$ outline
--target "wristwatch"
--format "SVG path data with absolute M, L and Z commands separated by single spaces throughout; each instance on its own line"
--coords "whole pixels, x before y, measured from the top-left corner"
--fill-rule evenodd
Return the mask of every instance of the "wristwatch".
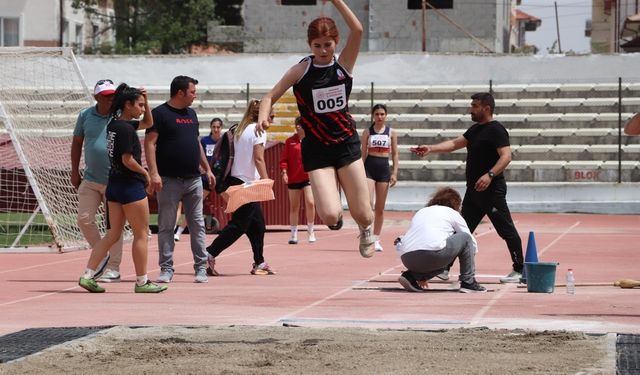
M 496 175 L 493 171 L 489 170 L 488 173 L 487 173 L 490 178 L 493 179 Z

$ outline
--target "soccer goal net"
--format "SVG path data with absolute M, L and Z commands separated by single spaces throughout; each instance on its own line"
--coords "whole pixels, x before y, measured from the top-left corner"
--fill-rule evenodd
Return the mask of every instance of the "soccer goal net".
M 79 111 L 93 103 L 72 51 L 67 48 L 0 48 L 0 252 L 61 251 L 84 248 L 87 244 L 77 224 L 77 192 L 70 182 L 70 151 L 73 129 Z M 97 219 L 98 223 L 103 223 L 103 213 Z

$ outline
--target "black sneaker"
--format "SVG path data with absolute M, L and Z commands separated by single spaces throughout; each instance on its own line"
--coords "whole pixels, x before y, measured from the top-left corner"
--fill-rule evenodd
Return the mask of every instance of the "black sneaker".
M 343 224 L 343 219 L 341 215 L 337 223 L 332 225 L 327 225 L 330 230 L 338 230 L 342 228 Z
M 483 293 L 487 291 L 486 288 L 482 286 L 474 280 L 472 283 L 469 283 L 461 282 L 459 291 L 462 293 Z
M 206 228 L 206 234 L 215 234 L 219 233 L 220 229 L 220 224 L 218 219 L 214 217 L 212 217 L 211 220 L 211 222 L 208 228 Z
M 424 290 L 418 283 L 417 281 L 412 275 L 409 271 L 404 271 L 399 278 L 398 281 L 405 289 L 406 290 L 410 292 L 423 292 Z

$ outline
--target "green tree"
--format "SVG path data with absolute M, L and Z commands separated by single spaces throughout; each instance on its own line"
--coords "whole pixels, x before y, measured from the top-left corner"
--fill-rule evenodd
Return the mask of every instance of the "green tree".
M 110 15 L 98 7 L 98 0 L 73 0 L 73 8 L 82 9 L 91 17 L 104 21 L 115 30 L 116 39 L 115 52 L 123 54 L 160 53 L 164 54 L 189 52 L 192 45 L 207 43 L 207 22 L 217 19 L 214 13 L 216 0 L 114 0 L 114 15 Z
M 198 44 L 207 44 L 207 23 L 215 18 L 214 9 L 214 0 L 145 0 L 146 5 L 145 24 L 145 38 L 150 41 L 158 41 L 161 54 L 176 53 L 184 53 L 189 51 L 191 45 Z

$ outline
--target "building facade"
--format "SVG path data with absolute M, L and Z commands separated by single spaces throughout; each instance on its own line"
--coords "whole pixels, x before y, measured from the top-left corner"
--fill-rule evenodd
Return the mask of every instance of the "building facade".
M 106 42 L 112 44 L 115 39 L 115 35 L 109 24 L 102 15 L 113 16 L 113 0 L 99 0 L 97 9 L 100 15 L 92 16 L 86 14 L 84 10 L 72 8 L 72 0 L 0 0 L 0 47 L 56 47 L 60 46 L 73 47 L 78 54 L 89 48 L 95 49 Z
M 590 28 L 587 32 L 591 38 L 591 53 L 610 53 L 625 52 L 625 49 L 620 47 L 626 43 L 635 39 L 639 36 L 632 29 L 630 33 L 636 36 L 630 35 L 628 39 L 625 31 L 629 27 L 629 23 L 625 21 L 640 13 L 640 0 L 592 0 L 592 16 Z
M 512 1 L 490 0 L 470 4 L 462 0 L 432 2 L 445 5 L 442 9 L 428 9 L 423 13 L 422 9 L 414 7 L 421 1 L 393 0 L 349 0 L 348 4 L 361 21 L 365 29 L 361 51 L 399 52 L 462 53 L 485 52 L 508 53 L 510 49 L 510 41 L 512 10 Z M 309 49 L 306 39 L 306 32 L 309 22 L 320 16 L 328 16 L 335 19 L 342 35 L 346 35 L 347 29 L 338 12 L 329 2 L 319 1 L 310 1 L 316 5 L 283 5 L 282 1 L 266 0 L 253 0 L 243 2 L 242 11 L 244 26 L 242 32 L 244 52 L 303 52 Z M 212 26 L 208 40 L 214 41 L 218 38 L 213 35 L 220 30 Z

